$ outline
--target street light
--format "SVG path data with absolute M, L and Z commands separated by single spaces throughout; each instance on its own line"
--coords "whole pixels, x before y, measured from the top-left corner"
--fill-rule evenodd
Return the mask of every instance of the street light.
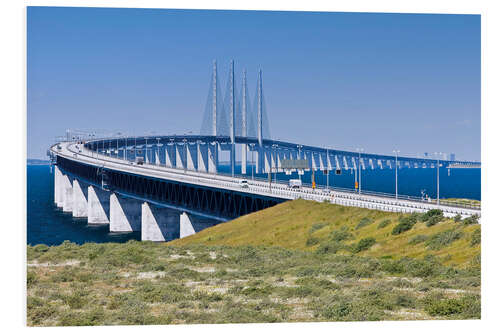
M 395 189 L 395 195 L 396 201 L 398 198 L 398 153 L 400 153 L 400 150 L 393 150 L 393 151 L 395 154 L 395 174 L 396 178 Z
M 160 142 L 161 138 L 157 137 L 156 140 L 157 138 L 157 154 L 155 154 L 155 164 L 159 165 L 160 163 L 159 164 L 160 156 Z M 156 161 L 156 158 L 158 158 L 158 161 Z
M 436 152 L 434 153 L 437 157 L 437 204 L 439 207 L 440 201 L 439 197 L 440 199 L 439 190 L 440 190 L 439 183 L 439 173 L 440 163 L 440 159 L 439 157 L 444 153 L 440 152 Z
M 297 159 L 301 159 L 301 148 L 304 146 L 299 144 L 297 145 L 298 151 L 298 156 L 299 158 Z M 301 175 L 300 171 L 298 171 L 299 179 L 300 181 L 301 179 Z
M 326 163 L 327 177 L 326 188 L 328 192 L 329 186 L 329 150 L 330 149 L 326 148 Z
M 185 163 L 183 163 L 184 165 L 184 172 L 186 172 L 187 162 L 187 139 L 185 138 L 181 141 L 183 141 L 185 148 Z
M 358 193 L 361 194 L 361 152 L 365 151 L 364 150 L 363 148 L 358 148 L 356 149 L 358 152 L 358 163 L 359 173 L 358 182 L 359 180 L 358 189 Z
M 252 166 L 252 180 L 254 180 L 254 166 L 255 168 L 254 161 L 254 149 L 255 143 L 251 143 L 249 144 L 251 148 L 251 156 L 252 162 L 251 160 Z
M 274 150 L 274 161 L 275 177 L 275 183 L 277 183 L 276 176 L 277 178 L 277 169 L 276 150 L 278 146 L 277 144 L 273 144 L 272 146 Z

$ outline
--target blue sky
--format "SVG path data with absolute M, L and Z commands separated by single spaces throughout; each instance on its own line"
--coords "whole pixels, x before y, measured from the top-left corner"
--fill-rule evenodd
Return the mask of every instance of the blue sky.
M 458 159 L 480 160 L 480 67 L 480 15 L 393 14 L 178 10 L 28 7 L 27 27 L 28 72 L 27 154 L 29 158 L 43 158 L 49 145 L 68 128 L 95 129 L 132 133 L 197 133 L 200 129 L 210 81 L 212 61 L 217 58 L 224 81 L 231 58 L 235 60 L 235 70 L 239 79 L 242 69 L 247 68 L 250 94 L 254 95 L 258 69 L 262 67 L 267 108 L 272 138 L 343 149 L 363 148 L 369 153 L 391 153 L 396 147 L 404 155 L 415 156 L 424 152 L 455 152 Z

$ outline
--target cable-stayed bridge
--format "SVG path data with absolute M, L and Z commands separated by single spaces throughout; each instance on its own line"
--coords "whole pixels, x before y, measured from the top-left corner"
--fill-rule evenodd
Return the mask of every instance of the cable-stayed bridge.
M 420 212 L 439 207 L 448 216 L 459 214 L 465 216 L 480 215 L 480 208 L 446 204 L 437 200 L 423 202 L 421 198 L 399 197 L 395 195 L 361 191 L 362 172 L 377 169 L 393 169 L 397 176 L 397 170 L 404 168 L 480 167 L 480 162 L 437 160 L 330 149 L 271 139 L 264 98 L 262 70 L 258 73 L 254 99 L 250 102 L 246 71 L 242 75 L 241 85 L 236 84 L 233 61 L 231 63 L 224 93 L 220 89 L 221 84 L 216 62 L 214 62 L 207 102 L 199 135 L 154 135 L 132 136 L 119 135 L 98 137 L 95 133 L 70 131 L 48 150 L 55 166 L 55 185 L 54 202 L 65 211 L 70 212 L 76 217 L 87 217 L 89 224 L 109 224 L 111 231 L 141 231 L 142 239 L 161 241 L 177 236 L 183 237 L 197 231 L 191 222 L 195 217 L 223 221 L 269 207 L 286 200 L 300 198 L 395 212 Z M 332 171 L 353 170 L 358 174 L 359 186 L 356 191 L 334 188 L 320 188 L 314 185 L 292 188 L 285 183 L 271 180 L 271 173 L 301 173 L 303 169 L 328 173 Z M 172 237 L 172 221 L 165 209 L 183 212 Z M 221 172 L 221 156 L 224 152 L 229 155 L 230 172 Z M 285 169 L 284 163 L 303 161 L 301 169 Z

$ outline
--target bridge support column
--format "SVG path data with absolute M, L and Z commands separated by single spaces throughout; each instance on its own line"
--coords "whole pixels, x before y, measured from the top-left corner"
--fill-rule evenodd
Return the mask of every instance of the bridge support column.
M 110 196 L 109 192 L 100 189 L 94 186 L 88 186 L 88 224 L 109 224 L 110 206 Z
M 200 172 L 205 172 L 205 174 L 208 170 L 208 144 L 198 142 L 197 145 L 197 171 Z
M 62 188 L 61 184 L 62 180 L 62 172 L 58 166 L 54 164 L 54 202 L 57 206 L 58 207 L 62 208 L 63 204 Z
M 176 152 L 175 146 L 172 144 L 169 144 L 165 145 L 165 165 L 168 167 L 173 168 L 176 158 L 175 154 Z
M 73 208 L 73 194 L 72 179 L 66 174 L 62 174 L 61 181 L 61 187 L 63 199 L 63 212 L 72 212 Z
M 196 233 L 192 224 L 191 220 L 189 216 L 186 212 L 183 212 L 180 216 L 180 238 L 183 238 L 192 235 Z
M 217 173 L 218 159 L 218 143 L 212 144 L 208 143 L 208 172 L 211 173 Z
M 178 225 L 176 222 L 179 214 L 173 214 L 169 209 L 158 207 L 146 202 L 142 203 L 141 216 L 141 240 L 146 241 L 155 241 L 162 242 L 174 238 L 175 230 Z
M 78 179 L 73 179 L 73 217 L 88 217 L 88 186 L 82 186 Z
M 267 149 L 263 148 L 263 157 L 264 169 L 264 173 L 269 173 L 271 170 L 271 166 L 272 160 L 271 162 L 272 156 L 272 152 Z
M 241 174 L 246 174 L 247 164 L 247 146 L 246 144 L 242 144 L 241 147 L 241 154 L 242 152 L 241 159 Z
M 186 154 L 186 167 L 187 169 L 192 171 L 196 171 L 196 165 L 197 149 L 197 145 L 192 145 L 186 142 L 187 148 L 185 148 Z
M 141 231 L 141 219 L 142 207 L 141 201 L 122 197 L 113 192 L 110 196 L 110 211 L 109 215 L 110 227 L 110 232 L 120 232 Z
M 175 145 L 176 164 L 176 168 L 183 169 L 185 166 L 185 158 L 184 149 L 187 149 L 183 146 L 182 145 L 179 149 L 179 145 Z

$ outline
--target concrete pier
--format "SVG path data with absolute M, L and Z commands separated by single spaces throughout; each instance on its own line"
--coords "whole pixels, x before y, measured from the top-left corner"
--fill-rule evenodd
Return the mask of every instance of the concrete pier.
M 94 186 L 88 186 L 88 224 L 109 224 L 110 206 L 110 193 Z
M 155 206 L 146 202 L 142 203 L 141 226 L 141 240 L 146 241 L 155 241 L 162 242 L 168 240 L 169 238 L 173 238 L 175 225 L 176 216 L 171 213 L 168 209 Z
M 62 198 L 62 204 L 63 212 L 72 212 L 73 206 L 73 195 L 72 180 L 69 175 L 65 174 L 62 174 L 60 181 L 61 182 L 60 187 Z
M 192 235 L 196 233 L 192 224 L 191 220 L 189 216 L 186 212 L 183 212 L 180 216 L 180 238 L 183 238 Z
M 84 185 L 77 179 L 73 179 L 73 210 L 72 208 L 73 217 L 88 217 L 88 186 Z
M 134 199 L 126 198 L 120 196 L 113 192 L 110 196 L 110 232 L 120 232 L 141 231 L 141 224 L 142 202 Z
M 62 172 L 59 167 L 56 164 L 54 167 L 54 203 L 55 203 L 57 207 L 62 208 L 63 206 L 62 184 L 62 176 L 63 176 Z

